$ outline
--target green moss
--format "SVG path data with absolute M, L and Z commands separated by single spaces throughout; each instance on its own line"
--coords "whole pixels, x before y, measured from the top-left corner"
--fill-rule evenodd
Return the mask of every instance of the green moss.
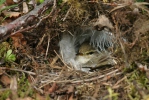
M 18 97 L 22 97 L 21 98 L 28 96 L 32 96 L 33 95 L 33 91 L 31 87 L 29 82 L 27 82 L 29 81 L 25 79 L 27 79 L 24 73 L 18 82 Z
M 127 88 L 128 96 L 130 100 L 139 100 L 143 97 L 141 96 L 145 96 L 146 95 L 144 91 L 148 91 L 149 89 L 148 85 L 149 81 L 146 76 L 144 72 L 140 72 L 142 71 L 135 69 L 137 70 L 135 70 L 132 72 L 128 74 L 130 75 L 126 74 L 128 75 L 126 81 L 128 85 Z M 140 92 L 140 91 L 142 91 L 141 95 Z
M 105 96 L 104 99 L 104 100 L 108 100 L 106 99 L 111 100 L 118 100 L 118 96 L 119 94 L 118 93 L 114 93 L 114 91 L 109 87 L 108 89 L 109 95 Z
M 0 92 L 0 100 L 5 100 L 9 97 L 11 93 L 10 90 L 5 90 L 7 91 Z

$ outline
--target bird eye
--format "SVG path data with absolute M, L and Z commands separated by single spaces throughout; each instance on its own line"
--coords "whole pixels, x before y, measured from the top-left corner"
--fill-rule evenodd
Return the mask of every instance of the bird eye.
M 90 55 L 94 53 L 95 52 L 89 52 L 85 54 Z

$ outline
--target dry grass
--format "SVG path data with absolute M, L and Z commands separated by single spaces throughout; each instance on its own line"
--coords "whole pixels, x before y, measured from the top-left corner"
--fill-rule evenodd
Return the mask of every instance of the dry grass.
M 0 65 L 0 71 L 6 71 L 2 74 L 6 74 L 11 77 L 15 75 L 20 79 L 24 77 L 21 82 L 23 83 L 18 83 L 18 90 L 21 89 L 23 90 L 18 92 L 20 98 L 21 91 L 28 91 L 22 97 L 30 97 L 34 98 L 36 93 L 44 100 L 48 97 L 55 100 L 113 100 L 145 100 L 149 99 L 149 90 L 148 86 L 149 82 L 149 72 L 147 67 L 144 67 L 149 65 L 149 29 L 148 12 L 145 10 L 138 7 L 139 12 L 134 12 L 134 4 L 132 1 L 130 5 L 120 2 L 115 3 L 117 6 L 126 4 L 124 6 L 114 9 L 115 5 L 111 3 L 99 2 L 93 2 L 94 0 L 83 1 L 79 2 L 78 0 L 69 0 L 65 3 L 61 4 L 61 8 L 59 12 L 55 22 L 51 23 L 51 19 L 50 18 L 40 26 L 36 29 L 30 31 L 29 33 L 35 33 L 33 34 L 22 33 L 25 37 L 27 43 L 24 47 L 18 48 L 13 48 L 17 58 L 17 61 L 14 63 L 4 65 Z M 59 48 L 58 44 L 60 39 L 60 35 L 65 31 L 69 33 L 73 34 L 76 27 L 83 27 L 90 24 L 90 23 L 98 18 L 99 14 L 103 14 L 107 16 L 113 24 L 114 26 L 113 32 L 116 37 L 116 45 L 112 54 L 117 60 L 118 64 L 114 66 L 110 67 L 102 68 L 96 71 L 89 73 L 74 70 L 71 66 L 66 64 L 63 60 L 59 54 Z M 2 90 L 2 88 L 6 87 L 1 79 L 2 86 L 1 84 L 0 94 L 1 95 L 7 94 L 9 98 L 13 96 L 5 90 Z M 19 87 L 23 84 L 25 84 L 26 88 L 29 88 L 29 90 Z M 29 91 L 34 89 L 34 93 Z M 27 79 L 29 82 L 25 82 Z M 2 91 L 6 91 L 3 94 Z M 36 95 L 38 99 L 40 97 Z M 20 82 L 20 80 L 16 81 Z

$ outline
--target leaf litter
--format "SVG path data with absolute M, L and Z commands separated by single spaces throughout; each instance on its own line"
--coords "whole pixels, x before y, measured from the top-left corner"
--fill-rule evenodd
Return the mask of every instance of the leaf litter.
M 149 48 L 149 33 L 148 8 L 148 3 L 143 3 L 135 2 L 131 1 L 127 2 L 124 0 L 116 1 L 114 2 L 106 0 L 102 1 L 90 0 L 87 1 L 83 0 L 79 2 L 79 0 L 67 0 L 61 4 L 55 16 L 52 16 L 43 21 L 37 28 L 15 34 L 7 41 L 11 48 L 16 56 L 16 61 L 11 63 L 3 62 L 5 63 L 0 64 L 0 69 L 2 72 L 0 75 L 0 95 L 3 95 L 2 90 L 5 94 L 8 88 L 12 92 L 5 98 L 12 100 L 15 98 L 19 100 L 33 100 L 33 98 L 44 100 L 97 100 L 101 99 L 106 100 L 124 100 L 128 99 L 147 100 L 149 91 L 148 85 L 149 81 L 148 82 Z M 78 70 L 74 70 L 72 66 L 66 64 L 60 54 L 59 47 L 59 43 L 62 33 L 67 32 L 73 35 L 76 27 L 83 27 L 87 25 L 91 25 L 92 21 L 96 22 L 100 14 L 103 14 L 107 16 L 114 26 L 112 31 L 116 37 L 116 45 L 112 54 L 117 60 L 117 65 L 110 67 L 105 65 L 104 68 L 100 68 L 90 73 L 83 72 Z M 23 84 L 32 89 L 27 90 L 22 87 L 18 86 Z M 20 88 L 22 89 L 21 93 L 17 92 Z M 15 93 L 11 90 L 15 88 Z M 19 84 L 22 79 L 23 83 Z M 133 11 L 137 8 L 137 12 Z M 11 88 L 7 87 L 10 84 Z M 4 57 L 0 57 L 0 62 L 2 58 Z M 14 77 L 15 74 L 18 77 Z M 31 90 L 35 92 L 29 91 Z

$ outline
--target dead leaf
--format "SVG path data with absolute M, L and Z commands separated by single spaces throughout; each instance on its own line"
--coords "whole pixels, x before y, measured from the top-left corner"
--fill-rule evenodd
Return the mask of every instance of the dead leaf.
M 17 85 L 17 79 L 14 75 L 11 79 L 11 81 L 10 88 L 12 92 L 11 91 L 13 100 L 16 100 L 18 98 L 17 93 L 18 86 Z
M 15 76 L 14 75 L 11 79 L 10 89 L 13 90 L 15 90 L 16 92 L 17 88 L 17 80 Z
M 6 4 L 9 6 L 14 4 L 13 0 L 6 0 Z
M 98 97 L 98 93 L 100 89 L 100 85 L 98 84 L 96 84 L 95 89 L 93 96 L 94 98 Z
M 72 93 L 69 99 L 70 100 L 75 100 L 73 99 L 73 95 Z
M 56 92 L 56 90 L 58 87 L 56 83 L 53 83 L 52 87 L 48 90 L 49 93 L 53 93 L 55 90 Z
M 2 76 L 0 80 L 5 86 L 9 86 L 11 81 L 11 79 L 7 76 L 6 75 L 2 75 Z
M 17 33 L 11 36 L 11 37 L 13 41 L 13 46 L 16 48 L 21 48 L 25 45 L 26 45 L 27 42 L 24 37 L 22 33 Z
M 44 88 L 44 92 L 47 93 L 49 91 L 50 85 L 48 84 L 49 85 L 45 85 Z
M 29 10 L 27 5 L 26 2 L 23 2 L 23 11 L 24 15 L 26 12 L 27 14 Z
M 32 77 L 34 76 L 29 75 L 28 78 L 28 82 L 32 84 L 36 79 L 37 78 Z
M 19 17 L 20 14 L 21 16 L 21 13 L 19 12 L 13 12 L 3 11 L 3 13 L 5 16 L 9 16 L 10 18 L 15 17 Z
M 14 17 L 16 18 L 17 17 L 20 17 L 18 16 L 22 14 L 19 12 L 15 12 L 4 10 L 4 9 L 8 7 L 4 5 L 6 4 L 1 4 L 0 7 L 0 12 L 1 10 L 0 14 L 3 13 L 5 17 L 6 16 L 11 18 Z M 13 0 L 6 0 L 7 4 L 8 5 L 12 5 L 13 4 Z
M 73 93 L 74 91 L 74 86 L 70 86 L 68 89 L 67 93 L 70 94 L 68 93 Z

